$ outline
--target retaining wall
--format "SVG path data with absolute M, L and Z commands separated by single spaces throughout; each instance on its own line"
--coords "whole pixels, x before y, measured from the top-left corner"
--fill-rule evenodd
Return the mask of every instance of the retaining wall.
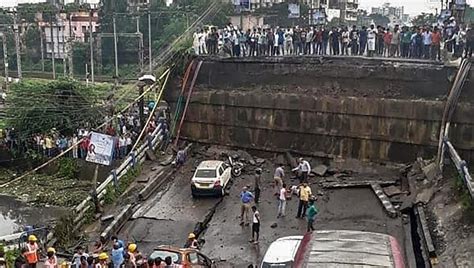
M 293 150 L 301 153 L 327 157 L 351 157 L 360 159 L 403 162 L 413 161 L 417 156 L 433 157 L 437 147 L 440 123 L 444 107 L 443 99 L 450 86 L 449 78 L 455 73 L 453 69 L 438 65 L 415 62 L 405 62 L 374 60 L 317 58 L 304 59 L 297 58 L 218 60 L 206 59 L 203 64 L 192 97 L 182 131 L 183 136 L 196 141 L 255 149 L 275 151 Z M 473 84 L 466 83 L 462 97 L 463 103 L 458 106 L 450 132 L 451 139 L 465 159 L 472 160 L 474 113 L 474 107 L 471 103 Z M 172 103 L 177 97 L 176 92 L 168 97 Z

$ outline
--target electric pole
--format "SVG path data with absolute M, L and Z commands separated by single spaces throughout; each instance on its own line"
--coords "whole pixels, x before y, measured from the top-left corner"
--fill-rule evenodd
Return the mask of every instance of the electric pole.
M 149 9 L 148 12 L 148 40 L 149 52 L 148 50 L 149 56 L 149 73 L 152 74 L 152 39 L 151 22 L 151 13 Z
M 68 57 L 69 73 L 70 78 L 73 78 L 74 73 L 73 70 L 73 54 L 72 43 L 73 39 L 72 34 L 72 27 L 71 23 L 73 15 L 71 14 L 68 16 L 69 20 L 69 36 L 67 44 L 68 44 L 67 49 L 68 53 Z
M 6 33 L 1 32 L 0 34 L 2 38 L 3 57 L 4 64 L 5 82 L 5 91 L 9 90 L 8 89 L 8 83 L 9 85 L 8 79 L 9 75 L 8 74 L 8 62 L 7 43 L 7 38 Z
M 44 34 L 42 28 L 38 22 L 38 25 L 40 33 L 40 48 L 41 58 L 42 72 L 46 71 L 45 70 L 44 55 Z
M 22 77 L 21 60 L 21 51 L 19 35 L 19 27 L 17 23 L 17 14 L 15 10 L 14 15 L 14 28 L 15 44 L 17 63 L 17 69 L 18 77 L 21 81 Z
M 139 36 L 138 53 L 140 68 L 140 72 L 144 71 L 143 70 L 143 34 L 141 34 L 140 29 L 140 15 L 137 15 L 136 21 L 137 25 L 137 35 Z
M 114 46 L 114 51 L 115 69 L 115 79 L 117 85 L 118 75 L 119 77 L 118 62 L 117 40 L 116 23 L 116 18 L 114 13 L 113 20 L 113 28 Z
M 50 21 L 50 35 L 51 43 L 51 51 L 52 65 L 53 79 L 56 79 L 55 61 L 55 46 L 54 39 L 53 18 L 53 14 L 51 14 Z
M 92 20 L 93 14 L 94 14 L 92 10 L 90 10 L 89 19 L 89 35 L 90 53 L 90 60 L 91 78 L 91 82 L 93 85 L 95 81 L 94 74 L 94 56 L 93 45 L 92 24 Z

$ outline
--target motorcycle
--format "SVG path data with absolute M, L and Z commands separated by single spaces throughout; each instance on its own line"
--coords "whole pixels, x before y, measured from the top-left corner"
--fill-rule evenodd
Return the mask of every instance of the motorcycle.
M 239 159 L 238 155 L 234 155 L 234 156 L 227 155 L 229 166 L 230 164 L 231 169 L 231 173 L 233 177 L 237 177 L 240 176 L 244 167 L 243 163 L 237 160 Z

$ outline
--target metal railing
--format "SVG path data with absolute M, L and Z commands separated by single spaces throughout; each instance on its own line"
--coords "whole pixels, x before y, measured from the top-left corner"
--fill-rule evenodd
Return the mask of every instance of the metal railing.
M 450 157 L 450 158 L 454 164 L 466 187 L 467 188 L 472 200 L 474 200 L 474 182 L 469 172 L 466 161 L 461 158 L 451 143 L 445 135 L 443 142 L 443 151 L 448 153 Z

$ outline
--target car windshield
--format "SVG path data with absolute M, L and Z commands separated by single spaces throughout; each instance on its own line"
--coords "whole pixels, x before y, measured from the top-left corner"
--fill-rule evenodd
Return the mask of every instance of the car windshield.
M 273 263 L 263 262 L 261 267 L 264 268 L 290 268 L 292 267 L 292 263 L 290 262 L 277 263 Z
M 167 256 L 168 258 L 168 256 L 172 258 L 173 263 L 177 264 L 181 264 L 181 259 L 180 254 L 175 252 L 164 250 L 156 250 L 148 257 L 151 259 L 155 259 L 159 257 L 164 261 Z
M 217 177 L 216 170 L 212 169 L 198 169 L 195 175 L 196 178 L 215 178 Z

